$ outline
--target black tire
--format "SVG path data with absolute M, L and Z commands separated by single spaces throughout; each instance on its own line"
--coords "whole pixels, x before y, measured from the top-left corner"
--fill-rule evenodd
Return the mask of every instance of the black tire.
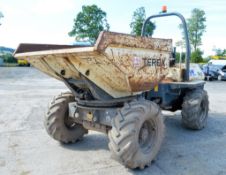
M 210 76 L 208 80 L 209 81 L 213 81 L 214 80 L 212 76 Z
M 208 96 L 206 91 L 202 89 L 198 89 L 189 92 L 185 95 L 182 106 L 182 123 L 185 127 L 190 129 L 199 130 L 205 127 L 207 123 L 208 113 L 209 109 L 209 105 Z
M 112 128 L 109 132 L 108 136 L 110 141 L 109 144 L 109 148 L 112 154 L 112 157 L 127 167 L 134 169 L 135 168 L 143 168 L 150 165 L 152 160 L 154 160 L 159 150 L 164 137 L 164 125 L 163 120 L 160 109 L 157 104 L 149 101 L 143 100 L 138 101 L 134 101 L 126 105 L 120 109 L 116 117 L 112 121 Z
M 53 138 L 63 143 L 73 143 L 79 140 L 83 137 L 83 135 L 87 133 L 87 131 L 82 125 L 73 123 L 69 121 L 68 114 L 68 103 L 72 102 L 74 101 L 74 97 L 71 92 L 66 92 L 54 97 L 50 104 L 49 108 L 45 116 L 44 123 L 45 128 L 48 134 Z

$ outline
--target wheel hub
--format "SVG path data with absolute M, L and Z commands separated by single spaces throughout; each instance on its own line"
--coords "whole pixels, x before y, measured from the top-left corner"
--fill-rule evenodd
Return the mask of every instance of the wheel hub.
M 208 111 L 207 110 L 206 104 L 205 103 L 203 99 L 200 105 L 199 115 L 201 116 L 200 119 L 202 121 L 205 119 Z
M 68 116 L 68 112 L 67 111 L 65 115 L 64 122 L 65 126 L 70 130 L 72 130 L 76 128 L 77 126 L 73 119 L 74 118 L 72 118 Z
M 155 139 L 156 133 L 155 126 L 154 128 L 154 123 L 153 123 L 149 121 L 145 121 L 142 126 L 139 133 L 139 144 L 141 148 L 145 153 L 150 151 L 151 148 L 154 143 L 153 143 Z
M 148 129 L 146 124 L 144 124 L 141 129 L 140 132 L 140 144 L 144 144 L 147 140 L 149 136 L 149 134 Z

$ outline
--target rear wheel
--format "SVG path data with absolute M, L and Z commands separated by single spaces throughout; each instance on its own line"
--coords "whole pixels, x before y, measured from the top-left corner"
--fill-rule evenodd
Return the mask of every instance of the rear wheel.
M 207 81 L 213 81 L 213 77 L 211 76 L 207 76 Z
M 188 92 L 184 98 L 184 100 L 182 106 L 182 124 L 186 127 L 192 129 L 199 130 L 205 127 L 207 123 L 208 114 L 209 106 L 208 96 L 206 91 L 202 89 L 198 89 L 193 91 Z
M 112 128 L 109 134 L 109 148 L 111 151 L 113 158 L 117 160 L 121 163 L 130 168 L 140 168 L 142 169 L 146 166 L 150 165 L 152 160 L 154 160 L 160 148 L 163 139 L 164 133 L 164 125 L 162 117 L 160 108 L 154 103 L 149 101 L 143 100 L 132 102 L 126 105 L 119 111 L 117 116 L 113 119 L 112 124 Z
M 72 102 L 74 101 L 74 97 L 70 92 L 66 92 L 54 97 L 45 116 L 44 125 L 47 132 L 54 139 L 64 143 L 68 143 L 75 142 L 83 137 L 83 135 L 88 132 L 87 131 L 83 126 L 72 121 L 70 119 L 68 115 L 68 103 Z

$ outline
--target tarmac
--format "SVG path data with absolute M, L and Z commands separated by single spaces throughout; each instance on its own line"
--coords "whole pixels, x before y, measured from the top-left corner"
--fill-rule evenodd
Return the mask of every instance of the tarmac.
M 65 85 L 61 82 L 45 75 L 34 68 L 21 67 L 11 68 L 0 67 L 0 175 L 74 175 L 78 174 L 85 175 L 109 175 L 113 174 L 122 175 L 131 174 L 150 175 L 226 175 L 226 82 L 215 81 L 206 83 L 205 89 L 208 91 L 210 104 L 209 118 L 207 127 L 200 131 L 193 131 L 185 129 L 181 125 L 181 118 L 180 111 L 174 113 L 164 112 L 166 129 L 166 136 L 156 160 L 151 166 L 142 170 L 131 170 L 126 168 L 117 162 L 111 159 L 108 147 L 108 139 L 106 135 L 91 131 L 85 136 L 83 140 L 77 143 L 67 145 L 61 144 L 49 137 L 43 126 L 43 118 L 49 102 L 56 95 L 64 91 L 68 91 Z

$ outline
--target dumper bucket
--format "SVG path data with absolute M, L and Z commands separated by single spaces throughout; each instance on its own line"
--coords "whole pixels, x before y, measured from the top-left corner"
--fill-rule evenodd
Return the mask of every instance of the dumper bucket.
M 30 64 L 49 75 L 60 80 L 63 78 L 66 79 L 73 79 L 77 80 L 81 79 L 81 75 L 84 76 L 114 98 L 123 97 L 134 95 L 151 90 L 154 86 L 160 82 L 164 82 L 181 81 L 182 77 L 180 68 L 170 67 L 170 61 L 172 57 L 172 39 L 160 39 L 156 38 L 140 37 L 124 34 L 109 32 L 101 32 L 94 46 L 79 46 L 57 45 L 23 44 L 20 45 L 15 52 L 14 56 L 19 59 L 26 59 Z

